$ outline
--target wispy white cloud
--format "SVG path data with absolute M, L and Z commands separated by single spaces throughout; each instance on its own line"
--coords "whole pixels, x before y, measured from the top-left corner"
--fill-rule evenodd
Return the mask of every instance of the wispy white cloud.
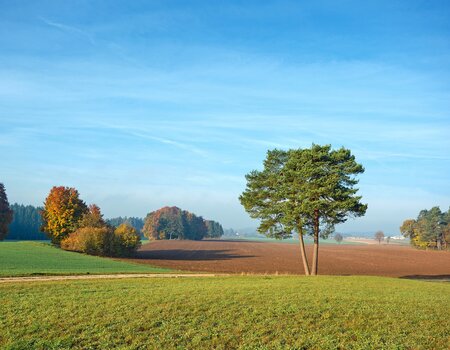
M 129 126 L 119 125 L 107 125 L 103 123 L 99 123 L 98 126 L 102 128 L 117 131 L 139 138 L 158 142 L 163 144 L 172 146 L 189 152 L 205 158 L 209 158 L 209 154 L 206 150 L 186 142 L 182 142 L 168 138 L 169 137 L 156 136 L 139 128 Z
M 189 144 L 176 141 L 166 138 L 153 136 L 145 134 L 138 132 L 130 132 L 131 135 L 156 141 L 173 146 L 174 146 L 181 149 L 186 150 L 200 156 L 204 157 L 208 157 L 208 153 L 204 150 Z
M 39 17 L 40 20 L 46 24 L 52 27 L 56 28 L 60 30 L 68 33 L 73 34 L 86 38 L 92 45 L 96 45 L 96 42 L 94 38 L 91 34 L 86 31 L 76 27 L 61 23 L 56 22 L 43 17 Z

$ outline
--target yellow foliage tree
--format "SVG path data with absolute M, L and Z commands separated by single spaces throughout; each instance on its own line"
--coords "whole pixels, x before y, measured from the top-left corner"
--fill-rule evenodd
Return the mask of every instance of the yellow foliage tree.
M 140 236 L 137 232 L 136 229 L 127 223 L 123 223 L 114 230 L 115 238 L 119 241 L 117 245 L 121 251 L 116 255 L 126 256 L 131 255 L 139 248 L 141 244 L 141 240 Z
M 61 248 L 67 250 L 75 251 L 85 253 L 90 255 L 109 256 L 114 256 L 114 234 L 110 228 L 106 227 L 81 227 L 61 241 Z
M 62 240 L 76 230 L 82 217 L 88 210 L 85 202 L 80 199 L 78 191 L 76 189 L 62 186 L 56 186 L 51 189 L 44 203 L 44 208 L 41 213 L 43 225 L 42 224 L 41 230 L 47 234 L 54 244 L 59 245 Z

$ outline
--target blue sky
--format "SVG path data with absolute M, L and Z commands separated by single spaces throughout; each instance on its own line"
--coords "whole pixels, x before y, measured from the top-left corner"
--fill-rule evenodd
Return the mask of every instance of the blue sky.
M 236 199 L 245 187 L 245 173 L 260 168 L 267 149 L 308 147 L 313 143 L 349 147 L 367 170 L 360 178 L 360 192 L 370 207 L 365 217 L 351 220 L 337 229 L 344 231 L 374 231 L 380 229 L 396 235 L 403 219 L 416 216 L 420 209 L 438 205 L 444 210 L 450 205 L 450 3 L 446 1 L 209 1 L 0 1 L 0 180 L 5 184 L 10 202 L 41 204 L 52 185 L 75 186 L 87 202 L 99 204 L 106 216 L 141 216 L 164 205 L 176 205 L 235 228 L 255 226 Z

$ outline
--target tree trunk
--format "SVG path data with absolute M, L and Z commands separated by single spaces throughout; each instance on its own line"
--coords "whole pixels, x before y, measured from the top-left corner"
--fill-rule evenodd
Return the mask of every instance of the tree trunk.
M 308 263 L 305 249 L 302 230 L 303 229 L 299 228 L 298 231 L 299 238 L 300 250 L 302 260 L 305 273 L 306 276 L 309 276 L 310 274 L 309 264 Z
M 319 240 L 319 217 L 318 210 L 315 210 L 314 225 L 314 237 L 313 256 L 312 267 L 311 271 L 311 275 L 317 275 L 318 273 L 318 260 Z

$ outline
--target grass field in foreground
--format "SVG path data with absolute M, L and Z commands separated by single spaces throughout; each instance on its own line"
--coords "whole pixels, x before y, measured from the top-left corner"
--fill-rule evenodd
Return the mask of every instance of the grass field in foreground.
M 18 283 L 0 285 L 0 349 L 193 349 L 385 349 L 448 349 L 450 345 L 450 284 L 374 277 L 327 277 L 236 276 L 235 277 L 113 280 Z
M 41 274 L 88 274 L 131 273 L 143 273 L 168 272 L 168 269 L 159 268 L 119 261 L 107 258 L 96 257 L 72 252 L 68 252 L 54 247 L 47 243 L 27 241 L 20 241 L 18 242 L 0 242 L 0 276 L 21 276 Z

